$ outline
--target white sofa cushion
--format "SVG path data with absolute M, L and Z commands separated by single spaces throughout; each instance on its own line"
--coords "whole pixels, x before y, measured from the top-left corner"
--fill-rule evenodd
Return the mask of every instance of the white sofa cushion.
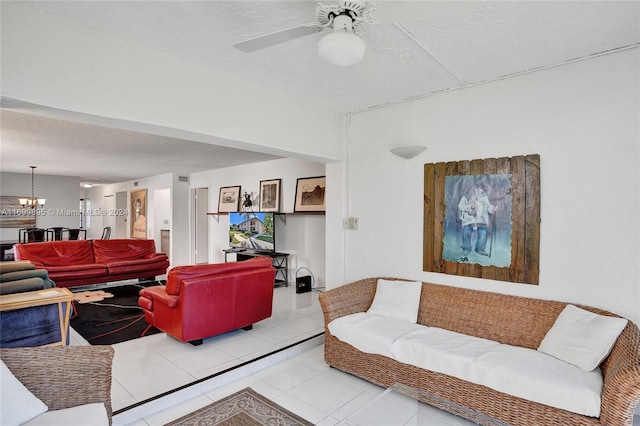
M 574 365 L 585 371 L 594 370 L 608 356 L 620 334 L 627 324 L 627 320 L 622 318 L 603 316 L 584 310 L 572 305 L 567 305 L 557 318 L 553 326 L 547 333 L 537 350 Z
M 422 326 L 420 329 L 404 335 L 396 340 L 391 351 L 392 357 L 398 361 L 433 371 L 445 374 L 469 381 L 473 381 L 473 370 L 476 360 L 487 351 L 499 346 L 499 343 L 489 340 L 462 334 L 439 328 Z
M 362 312 L 345 316 L 332 320 L 328 325 L 330 333 L 342 341 L 351 345 L 363 352 L 391 357 L 391 351 L 393 343 L 402 336 L 408 333 L 425 327 L 420 325 L 397 319 Z
M 599 369 L 587 372 L 575 366 L 535 350 L 506 345 L 493 341 L 433 327 L 428 327 L 386 317 L 362 313 L 358 313 L 333 320 L 328 327 L 332 335 L 364 352 L 383 355 L 401 362 L 485 386 L 507 394 L 588 416 L 598 417 L 603 383 L 602 375 Z
M 62 425 L 67 426 L 109 426 L 109 421 L 104 403 L 92 403 L 64 409 L 47 411 L 28 421 L 22 426 L 58 426 Z
M 13 374 L 5 364 L 4 362 L 0 361 L 0 408 L 0 425 L 9 426 L 20 425 L 29 420 L 47 411 L 48 407 L 28 390 Z
M 482 355 L 474 366 L 474 382 L 478 383 L 504 393 L 587 416 L 599 417 L 603 384 L 603 379 L 600 369 L 596 369 L 589 372 L 583 371 L 575 366 L 543 353 L 531 349 L 501 344 Z
M 367 313 L 389 317 L 406 321 L 413 323 L 417 323 L 418 312 L 422 287 L 422 282 L 414 282 L 390 280 L 378 279 L 376 292 L 372 303 Z

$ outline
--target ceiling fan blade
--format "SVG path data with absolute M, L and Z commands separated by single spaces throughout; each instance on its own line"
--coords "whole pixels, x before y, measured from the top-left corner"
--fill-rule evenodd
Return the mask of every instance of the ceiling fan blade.
M 245 52 L 253 52 L 301 37 L 321 31 L 317 24 L 309 24 L 300 26 L 272 33 L 234 44 L 233 46 Z

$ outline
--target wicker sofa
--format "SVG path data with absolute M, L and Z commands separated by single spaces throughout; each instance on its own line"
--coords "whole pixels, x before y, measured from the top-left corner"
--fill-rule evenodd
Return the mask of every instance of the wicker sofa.
M 104 403 L 109 424 L 111 424 L 112 412 L 111 399 L 112 365 L 114 350 L 111 346 L 69 346 L 65 347 L 6 348 L 0 349 L 0 358 L 18 380 L 35 396 L 48 406 L 49 411 L 67 409 L 93 403 Z
M 632 425 L 634 409 L 640 398 L 640 329 L 629 320 L 617 340 L 610 354 L 600 365 L 604 382 L 601 398 L 600 417 L 589 417 L 506 394 L 487 387 L 397 361 L 386 356 L 363 352 L 333 336 L 328 325 L 335 319 L 368 310 L 374 299 L 378 278 L 366 278 L 331 290 L 319 296 L 325 319 L 325 360 L 331 366 L 385 387 L 400 383 L 422 391 L 416 397 L 427 403 L 469 418 L 481 424 L 493 424 L 483 417 L 471 417 L 468 411 L 456 411 L 455 404 L 510 425 Z M 426 283 L 422 283 L 417 323 L 524 348 L 536 349 L 568 303 L 534 299 Z M 581 306 L 581 308 L 602 315 L 617 316 L 595 308 Z

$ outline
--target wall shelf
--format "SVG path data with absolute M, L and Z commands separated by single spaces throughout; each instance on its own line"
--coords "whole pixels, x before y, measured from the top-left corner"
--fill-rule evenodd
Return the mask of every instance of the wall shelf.
M 324 216 L 326 212 L 323 211 L 319 212 L 272 212 L 279 217 L 282 223 L 286 225 L 286 215 L 320 215 Z M 218 223 L 220 216 L 225 216 L 229 215 L 229 212 L 207 212 L 206 215 L 210 216 L 214 216 L 215 219 Z M 244 212 L 237 212 L 240 213 L 246 213 Z M 255 213 L 261 213 L 259 212 L 252 212 Z M 251 212 L 245 212 L 248 213 L 253 213 Z

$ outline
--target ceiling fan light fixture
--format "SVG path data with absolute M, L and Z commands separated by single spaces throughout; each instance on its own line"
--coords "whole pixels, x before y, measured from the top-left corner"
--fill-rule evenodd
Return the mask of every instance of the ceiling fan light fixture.
M 366 45 L 363 39 L 354 33 L 352 23 L 352 19 L 346 15 L 335 16 L 333 26 L 335 30 L 331 33 L 326 35 L 318 42 L 318 53 L 321 59 L 331 64 L 343 67 L 353 66 L 358 63 L 363 59 L 366 49 Z

